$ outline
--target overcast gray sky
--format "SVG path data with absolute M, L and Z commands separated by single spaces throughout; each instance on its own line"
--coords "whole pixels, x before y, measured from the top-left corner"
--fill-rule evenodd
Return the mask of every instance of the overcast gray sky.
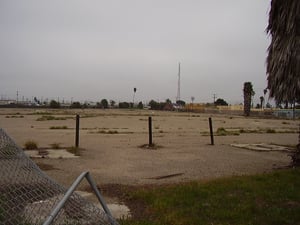
M 243 102 L 242 90 L 244 81 L 252 81 L 255 90 L 257 103 L 266 85 L 265 62 L 269 40 L 265 32 L 271 0 L 125 0 L 0 0 L 0 93 L 2 97 L 16 98 L 16 92 L 19 91 L 19 100 L 23 96 L 29 99 L 33 96 L 54 99 L 99 101 L 103 98 L 119 101 L 132 101 L 133 87 L 137 88 L 136 101 L 148 101 L 152 99 L 162 101 L 168 98 L 175 102 L 177 92 L 178 62 L 181 62 L 181 99 L 190 102 L 191 96 L 195 96 L 195 102 L 213 102 L 213 94 L 233 104 Z

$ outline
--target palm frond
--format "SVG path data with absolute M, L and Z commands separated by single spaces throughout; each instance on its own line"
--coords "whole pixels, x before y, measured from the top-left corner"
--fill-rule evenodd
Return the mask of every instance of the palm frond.
M 300 37 L 300 0 L 272 0 L 271 5 L 271 9 L 269 15 L 269 24 L 266 30 L 268 34 L 270 34 L 272 39 L 268 49 L 267 64 L 267 74 L 268 86 L 270 97 L 274 97 L 277 102 L 293 102 L 296 100 L 300 100 Z

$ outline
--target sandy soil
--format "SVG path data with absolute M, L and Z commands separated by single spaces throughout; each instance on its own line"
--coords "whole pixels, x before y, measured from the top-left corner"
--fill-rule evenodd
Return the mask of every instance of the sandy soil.
M 80 126 L 80 147 L 84 149 L 79 158 L 67 159 L 34 159 L 50 176 L 65 186 L 69 186 L 82 171 L 89 171 L 99 185 L 110 184 L 126 184 L 130 185 L 151 184 L 160 184 L 210 179 L 216 177 L 249 174 L 266 172 L 289 165 L 290 159 L 287 152 L 272 151 L 268 152 L 262 152 L 233 147 L 229 144 L 262 143 L 293 146 L 297 144 L 298 138 L 298 121 L 274 119 L 246 118 L 239 116 L 168 112 L 116 110 L 47 110 L 52 116 L 64 118 L 66 120 L 58 120 L 36 121 L 42 117 L 46 110 L 23 109 L 0 109 L 0 125 L 22 148 L 27 140 L 35 140 L 40 147 L 48 147 L 52 144 L 59 143 L 61 147 L 74 146 L 75 140 L 75 123 L 74 116 L 77 112 L 81 115 Z M 215 136 L 215 146 L 210 145 L 210 136 L 202 136 L 201 132 L 208 132 L 208 119 L 212 116 L 214 131 L 223 126 L 226 130 L 236 131 L 241 129 L 256 131 L 252 133 L 242 133 L 237 136 Z M 148 118 L 151 114 L 153 118 L 153 142 L 162 147 L 155 150 L 143 149 L 138 146 L 148 143 Z M 67 126 L 68 129 L 49 129 L 56 126 Z M 275 133 L 266 133 L 267 129 L 275 131 Z

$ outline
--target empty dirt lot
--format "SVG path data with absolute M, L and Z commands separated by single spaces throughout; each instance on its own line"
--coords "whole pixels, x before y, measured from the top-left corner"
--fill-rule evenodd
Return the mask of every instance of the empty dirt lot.
M 232 147 L 231 144 L 255 144 L 262 143 L 289 146 L 296 146 L 298 139 L 298 133 L 299 121 L 275 119 L 267 119 L 228 115 L 168 112 L 162 112 L 147 110 L 62 110 L 12 109 L 0 109 L 0 125 L 16 142 L 19 146 L 23 147 L 26 141 L 31 140 L 37 142 L 40 148 L 50 148 L 51 145 L 56 144 L 63 148 L 73 146 L 75 142 L 75 115 L 80 114 L 80 158 L 61 158 L 57 159 L 45 158 L 35 158 L 34 160 L 49 175 L 63 185 L 69 186 L 81 172 L 89 170 L 98 184 L 126 184 L 130 185 L 149 184 L 159 184 L 211 179 L 216 177 L 260 173 L 287 166 L 290 162 L 289 151 L 254 151 L 241 148 Z M 210 145 L 210 138 L 207 134 L 209 130 L 208 117 L 212 117 L 214 131 L 222 127 L 227 131 L 221 136 L 215 136 L 215 146 Z M 153 117 L 153 142 L 159 147 L 156 149 L 147 149 L 139 147 L 148 143 L 148 115 Z

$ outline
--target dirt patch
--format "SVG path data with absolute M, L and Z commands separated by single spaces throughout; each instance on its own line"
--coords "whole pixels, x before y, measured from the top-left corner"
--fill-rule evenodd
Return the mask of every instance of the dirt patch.
M 145 144 L 138 146 L 139 148 L 153 150 L 157 150 L 161 148 L 163 148 L 163 146 L 155 144 L 156 143 L 151 144 L 153 145 Z
M 150 218 L 152 214 L 147 208 L 147 204 L 128 195 L 128 193 L 132 193 L 142 189 L 152 189 L 156 187 L 155 185 L 148 185 L 136 186 L 113 184 L 104 184 L 106 185 L 102 185 L 99 188 L 104 195 L 113 198 L 117 198 L 121 202 L 125 204 L 130 210 L 130 214 L 132 218 L 139 219 L 146 218 Z
M 51 165 L 57 170 L 46 170 L 47 174 L 63 185 L 68 186 L 84 171 L 89 171 L 97 184 L 118 184 L 135 185 L 176 183 L 197 180 L 203 180 L 226 176 L 252 174 L 271 171 L 275 168 L 287 166 L 292 162 L 286 151 L 251 151 L 241 148 L 237 148 L 229 145 L 246 143 L 253 144 L 262 143 L 280 145 L 296 145 L 298 140 L 298 133 L 242 133 L 237 136 L 216 136 L 214 140 L 215 146 L 210 146 L 210 137 L 202 136 L 201 132 L 209 132 L 208 118 L 212 116 L 215 131 L 221 128 L 228 130 L 264 130 L 268 129 L 279 130 L 298 130 L 298 121 L 273 119 L 253 118 L 246 118 L 241 116 L 186 113 L 143 110 L 89 110 L 61 110 L 49 111 L 53 117 L 69 117 L 77 113 L 81 114 L 80 125 L 80 140 L 79 147 L 86 150 L 80 152 L 80 157 L 68 158 L 63 156 L 55 158 L 47 157 L 47 150 L 44 158 L 34 158 L 35 162 Z M 62 126 L 62 120 L 54 120 L 36 121 L 41 116 L 33 109 L 5 109 L 0 114 L 0 125 L 21 147 L 28 139 L 34 139 L 40 147 L 51 146 L 56 142 L 61 146 L 74 146 L 75 136 L 75 120 L 69 119 L 63 121 L 63 125 L 71 129 L 48 129 L 52 126 Z M 152 116 L 153 128 L 153 143 L 164 147 L 152 151 L 144 145 L 145 149 L 139 147 L 148 141 L 148 125 L 147 120 L 148 116 Z M 127 134 L 94 134 L 89 131 L 108 130 L 116 130 L 120 131 L 126 129 Z M 6 115 L 13 115 L 17 113 L 21 115 L 27 115 L 23 118 L 5 118 Z M 182 174 L 177 176 L 168 176 L 173 174 Z
M 40 162 L 38 162 L 36 163 L 38 167 L 42 170 L 46 171 L 53 170 L 58 170 L 58 168 L 55 168 L 53 165 Z

